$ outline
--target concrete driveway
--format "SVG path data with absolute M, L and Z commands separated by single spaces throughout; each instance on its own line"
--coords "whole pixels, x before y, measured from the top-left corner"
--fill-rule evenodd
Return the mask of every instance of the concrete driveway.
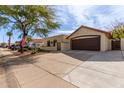
M 121 51 L 110 51 L 106 52 L 100 52 L 87 59 L 84 63 L 81 64 L 70 73 L 63 78 L 63 79 L 68 81 L 75 85 L 77 85 L 79 87 L 96 87 L 94 88 L 101 87 L 105 87 L 103 88 L 110 87 L 124 87 L 124 64 L 123 57 L 124 59 L 123 52 Z
M 33 56 L 35 55 L 16 55 L 18 54 L 13 55 L 13 53 L 5 49 L 0 49 L 0 80 L 0 87 L 5 87 L 14 88 L 18 87 L 27 88 L 73 88 L 78 87 L 66 81 L 52 73 L 48 71 L 48 70 L 41 67 L 34 63 L 42 63 L 42 61 L 39 61 L 39 62 L 34 58 L 38 56 L 37 55 Z M 40 55 L 42 55 L 41 53 Z M 42 57 L 41 58 L 42 60 Z M 35 62 L 36 61 L 38 62 Z
M 124 60 L 123 52 L 121 51 L 112 51 L 104 52 L 84 51 L 66 51 L 68 52 L 59 53 L 61 52 L 53 53 L 41 53 L 34 55 L 18 56 L 20 55 L 6 56 L 1 59 L 3 63 L 2 64 L 0 68 L 2 68 L 0 70 L 2 74 L 0 74 L 1 81 L 0 82 L 7 82 L 3 84 L 5 88 L 6 84 L 9 87 L 83 87 L 111 87 L 124 87 Z M 4 50 L 3 49 L 2 52 L 5 56 L 6 54 Z M 11 53 L 13 52 L 7 52 L 11 54 Z

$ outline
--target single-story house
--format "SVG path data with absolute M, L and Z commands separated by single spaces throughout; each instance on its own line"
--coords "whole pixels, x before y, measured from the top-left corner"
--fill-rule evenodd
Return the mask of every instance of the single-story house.
M 101 30 L 85 26 L 82 26 L 80 27 L 65 39 L 68 39 L 69 40 L 70 48 L 69 46 L 70 50 L 87 50 L 102 51 L 111 50 L 111 33 Z
M 80 26 L 78 29 L 68 36 L 66 35 L 58 35 L 46 38 L 44 38 L 38 41 L 37 43 L 40 44 L 38 43 L 39 41 L 41 45 L 39 47 L 44 50 L 59 50 L 63 51 L 70 50 L 82 50 L 99 51 L 116 50 L 124 50 L 124 39 L 118 40 L 112 39 L 112 33 L 110 32 L 105 31 L 90 27 L 84 26 Z M 33 43 L 35 41 L 34 39 Z
M 28 46 L 29 44 L 29 47 L 34 47 L 39 48 L 43 46 L 43 39 L 33 39 L 29 42 Z
M 69 43 L 68 40 L 67 38 L 66 40 L 67 35 L 55 35 L 57 36 L 48 37 L 43 39 L 43 46 L 41 47 L 40 48 L 44 50 L 70 50 L 68 48 L 70 47 L 67 47 Z
M 20 45 L 20 42 L 22 41 L 17 41 L 16 40 L 15 45 Z

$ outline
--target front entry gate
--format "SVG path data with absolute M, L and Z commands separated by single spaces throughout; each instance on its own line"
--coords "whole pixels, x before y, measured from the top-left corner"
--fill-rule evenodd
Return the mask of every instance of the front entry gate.
M 120 50 L 121 46 L 120 48 L 120 40 L 112 40 L 112 50 Z

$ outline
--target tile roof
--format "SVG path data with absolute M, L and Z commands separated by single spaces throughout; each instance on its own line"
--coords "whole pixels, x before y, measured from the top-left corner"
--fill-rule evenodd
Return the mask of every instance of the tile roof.
M 32 39 L 32 42 L 37 43 L 42 43 L 43 41 L 43 39 Z

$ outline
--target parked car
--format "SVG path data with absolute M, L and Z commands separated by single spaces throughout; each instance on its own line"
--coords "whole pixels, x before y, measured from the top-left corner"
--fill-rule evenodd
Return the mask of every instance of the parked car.
M 19 50 L 20 48 L 19 44 L 18 46 L 17 44 L 15 47 L 16 50 Z
M 10 48 L 12 50 L 16 50 L 16 46 L 15 45 L 11 45 Z
M 7 44 L 6 48 L 10 47 L 8 46 Z

